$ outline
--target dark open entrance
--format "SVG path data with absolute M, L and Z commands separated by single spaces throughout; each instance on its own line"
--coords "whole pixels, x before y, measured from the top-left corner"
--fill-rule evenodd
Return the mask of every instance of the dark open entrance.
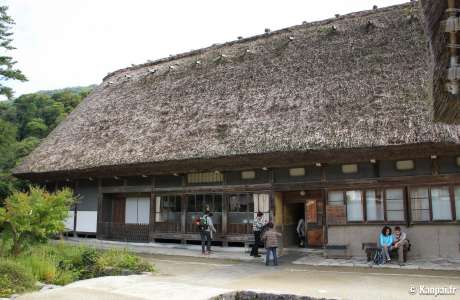
M 287 203 L 285 209 L 285 213 L 286 219 L 285 217 L 284 236 L 284 241 L 285 246 L 290 247 L 294 247 L 299 246 L 299 241 L 296 229 L 300 219 L 304 219 L 305 215 L 305 202 L 299 203 Z
M 324 242 L 324 197 L 321 190 L 317 190 L 313 191 L 303 191 L 287 192 L 283 193 L 284 211 L 283 221 L 284 229 L 284 245 L 287 247 L 291 247 L 300 246 L 296 229 L 300 219 L 304 219 L 305 239 L 304 244 L 308 247 L 322 247 Z

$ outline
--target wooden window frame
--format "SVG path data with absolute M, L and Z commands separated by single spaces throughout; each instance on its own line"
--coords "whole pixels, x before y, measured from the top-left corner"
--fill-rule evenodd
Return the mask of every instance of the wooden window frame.
M 416 188 L 428 188 L 429 214 L 430 219 L 427 221 L 414 221 L 412 217 L 412 209 L 410 208 L 411 217 L 410 224 L 443 224 L 460 223 L 460 220 L 456 220 L 456 216 L 455 197 L 454 191 L 456 184 L 427 184 L 425 185 L 418 185 L 410 186 L 408 189 L 409 199 L 407 200 L 411 203 L 412 199 L 410 196 L 410 190 Z M 448 187 L 450 201 L 451 213 L 452 218 L 449 220 L 433 220 L 432 199 L 431 189 L 438 187 Z
M 379 224 L 386 223 L 386 200 L 385 196 L 384 189 L 380 188 L 365 188 L 367 189 L 363 189 L 364 205 L 364 219 L 366 224 Z M 374 191 L 377 196 L 378 190 L 381 194 L 381 198 L 383 203 L 383 220 L 368 220 L 367 215 L 367 197 L 366 195 L 367 191 Z
M 328 189 L 326 192 L 326 204 L 329 205 L 329 192 L 342 192 L 343 196 L 343 204 L 345 207 L 345 213 L 346 225 L 381 225 L 385 224 L 394 225 L 406 225 L 408 220 L 407 207 L 407 202 L 406 187 L 397 186 L 393 187 L 386 186 L 386 187 L 357 188 L 333 189 Z M 403 194 L 403 206 L 402 213 L 403 211 L 404 220 L 396 221 L 388 221 L 387 216 L 387 203 L 386 190 L 388 189 L 401 189 Z M 382 194 L 384 213 L 384 220 L 373 220 L 371 221 L 367 220 L 366 191 L 373 191 L 377 192 L 379 189 Z M 346 191 L 361 191 L 361 203 L 363 211 L 363 221 L 348 221 L 348 214 L 346 196 Z

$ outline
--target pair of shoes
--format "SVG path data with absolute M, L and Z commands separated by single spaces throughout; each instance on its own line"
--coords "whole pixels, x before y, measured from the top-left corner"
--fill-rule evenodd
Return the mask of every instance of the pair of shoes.
M 254 257 L 261 257 L 261 255 L 257 254 L 258 255 L 254 255 Z
M 401 263 L 400 261 L 399 266 L 403 267 L 401 266 L 405 266 L 405 263 Z

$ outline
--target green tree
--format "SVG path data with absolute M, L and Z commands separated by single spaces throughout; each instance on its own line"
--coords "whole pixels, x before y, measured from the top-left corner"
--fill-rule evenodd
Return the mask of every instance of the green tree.
M 11 56 L 4 55 L 0 55 L 0 95 L 4 95 L 9 99 L 12 97 L 13 93 L 11 88 L 6 86 L 1 83 L 7 80 L 15 80 L 26 81 L 27 79 L 20 70 L 13 68 L 16 63 Z M 11 44 L 12 40 L 11 35 L 12 37 L 11 27 L 14 23 L 13 19 L 7 14 L 8 6 L 0 6 L 0 48 L 4 50 L 0 51 L 3 53 L 7 51 L 15 49 Z
M 26 130 L 27 136 L 32 136 L 40 138 L 42 138 L 46 136 L 48 132 L 48 127 L 45 123 L 41 118 L 34 118 L 26 124 Z
M 28 245 L 41 242 L 46 242 L 48 238 L 64 231 L 64 222 L 68 214 L 70 207 L 75 201 L 72 190 L 68 189 L 64 189 L 53 193 L 48 193 L 43 189 L 36 187 L 30 187 L 30 192 L 15 192 L 5 200 L 5 207 L 0 208 L 0 228 L 3 228 L 2 234 L 2 238 L 12 243 L 11 253 L 15 256 L 19 255 Z
M 0 119 L 0 173 L 14 166 L 15 156 L 16 130 L 16 127 L 11 123 Z

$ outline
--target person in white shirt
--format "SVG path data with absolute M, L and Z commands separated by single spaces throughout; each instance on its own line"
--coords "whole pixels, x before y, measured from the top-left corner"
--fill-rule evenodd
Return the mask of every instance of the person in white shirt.
M 261 242 L 261 235 L 264 228 L 267 223 L 265 219 L 263 218 L 263 214 L 262 212 L 258 212 L 256 217 L 254 220 L 253 224 L 254 242 L 250 255 L 256 257 L 260 257 L 259 253 L 258 252 L 259 245 Z

